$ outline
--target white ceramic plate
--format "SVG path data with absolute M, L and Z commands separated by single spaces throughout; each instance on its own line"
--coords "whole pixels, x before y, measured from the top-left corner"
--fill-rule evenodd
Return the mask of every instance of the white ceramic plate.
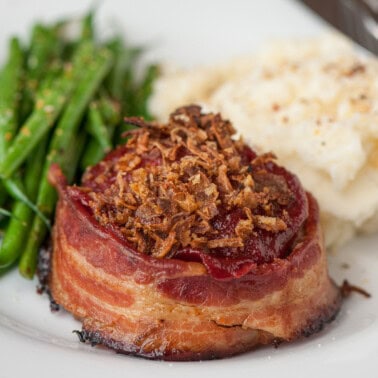
M 190 363 L 173 363 L 150 361 L 121 355 L 80 344 L 72 331 L 81 327 L 69 314 L 62 312 L 51 314 L 46 296 L 36 295 L 36 283 L 23 280 L 16 272 L 0 277 L 0 377 L 104 377 L 202 377 L 259 376 L 267 378 L 292 376 L 338 376 L 343 377 L 376 376 L 378 365 L 378 235 L 355 239 L 336 254 L 329 256 L 331 274 L 339 284 L 346 277 L 350 282 L 363 287 L 374 295 L 369 300 L 355 294 L 346 301 L 337 320 L 324 331 L 307 340 L 289 345 L 282 345 L 277 349 L 267 347 L 226 360 Z M 217 61 L 253 51 L 268 39 L 280 37 L 298 37 L 320 34 L 326 29 L 325 25 L 294 2 L 289 0 L 255 1 L 248 0 L 218 1 L 203 0 L 171 1 L 167 0 L 105 1 L 99 6 L 99 25 L 105 34 L 116 28 L 126 33 L 130 41 L 148 44 L 150 48 L 149 59 L 171 61 L 186 66 Z M 7 37 L 13 32 L 26 36 L 28 28 L 36 19 L 49 20 L 58 18 L 64 15 L 79 15 L 90 6 L 91 1 L 67 0 L 63 2 L 43 1 L 1 0 L 0 5 L 0 57 L 4 56 Z

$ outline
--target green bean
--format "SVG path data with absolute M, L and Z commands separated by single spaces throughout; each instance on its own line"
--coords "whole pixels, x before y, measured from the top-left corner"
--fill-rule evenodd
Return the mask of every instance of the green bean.
M 23 63 L 24 57 L 22 48 L 20 42 L 17 38 L 12 38 L 9 45 L 9 58 L 4 69 L 1 73 L 0 80 L 0 161 L 5 155 L 5 153 L 11 142 L 17 130 L 18 116 L 18 104 L 20 97 L 20 89 L 23 70 Z
M 10 221 L 5 231 L 0 249 L 0 269 L 10 266 L 14 263 L 21 254 L 22 248 L 25 243 L 33 217 L 33 212 L 31 208 L 22 201 L 16 201 L 13 206 Z M 37 193 L 45 154 L 47 138 L 45 138 L 41 145 L 36 148 L 33 154 L 33 158 L 29 158 L 26 165 L 25 184 L 26 191 L 31 200 L 34 201 Z
M 18 39 L 14 37 L 10 40 L 8 51 L 9 49 L 9 57 L 3 70 L 0 76 L 0 161 L 4 159 L 5 154 L 17 130 L 18 124 L 18 110 L 19 106 L 21 84 L 22 80 L 24 55 L 22 48 Z M 7 194 L 3 185 L 0 182 L 0 205 L 4 204 L 7 198 Z
M 113 58 L 107 50 L 101 50 L 99 51 L 92 51 L 92 57 L 87 58 L 87 64 L 84 72 L 77 84 L 77 86 L 58 124 L 49 147 L 49 152 L 45 166 L 45 171 L 44 178 L 47 178 L 47 171 L 52 162 L 62 163 L 64 160 L 64 152 L 69 145 L 70 137 L 77 129 L 82 118 L 86 108 L 91 100 L 109 69 Z
M 31 155 L 28 159 L 26 163 L 25 171 L 24 184 L 26 192 L 33 202 L 36 200 L 38 190 L 44 161 L 48 142 L 48 137 L 47 135 L 35 149 Z
M 4 268 L 10 266 L 16 261 L 20 254 L 25 241 L 33 214 L 31 210 L 21 202 L 16 202 L 13 207 L 11 215 L 13 215 L 5 231 L 0 251 L 0 268 Z
M 27 86 L 34 91 L 38 86 L 38 80 L 44 75 L 46 67 L 50 61 L 57 57 L 61 51 L 62 46 L 59 40 L 59 36 L 55 25 L 52 27 L 45 26 L 37 23 L 33 28 L 29 54 L 27 60 L 27 69 L 28 81 Z
M 32 201 L 27 194 L 21 179 L 18 177 L 15 179 L 7 179 L 3 181 L 5 187 L 9 195 L 13 197 L 14 200 L 21 202 L 24 204 L 36 214 L 46 226 L 50 230 L 50 222 L 49 220 Z
M 109 92 L 113 98 L 121 98 L 122 94 L 122 78 L 124 67 L 123 69 L 122 53 L 123 47 L 123 43 L 122 38 L 118 37 L 108 43 L 108 47 L 112 50 L 115 56 L 115 62 L 114 66 L 110 72 L 107 79 Z
M 159 66 L 152 64 L 146 68 L 142 82 L 138 85 L 132 82 L 131 71 L 128 72 L 124 79 L 124 90 L 122 102 L 122 113 L 128 116 L 139 116 L 144 118 L 147 120 L 151 120 L 152 118 L 148 110 L 148 100 L 152 92 L 154 82 L 158 76 L 159 72 Z M 124 124 L 123 124 L 118 128 L 114 138 L 115 145 L 124 143 L 127 138 L 123 137 L 124 133 L 136 127 Z
M 134 49 L 134 53 L 132 49 L 130 50 L 131 57 L 125 70 L 121 81 L 122 95 L 120 99 L 121 109 L 121 113 L 126 116 L 138 115 L 138 109 L 137 105 L 138 97 L 138 88 L 134 76 L 135 65 L 136 59 L 142 50 L 140 49 Z M 122 137 L 125 131 L 127 131 L 131 128 L 128 125 L 122 124 L 116 130 L 113 141 L 116 146 L 125 142 L 125 138 Z
M 91 136 L 88 140 L 87 144 L 86 144 L 84 152 L 80 162 L 80 167 L 83 172 L 87 167 L 92 166 L 98 163 L 104 156 L 104 152 L 96 139 L 92 137 Z
M 24 249 L 22 252 L 19 262 L 19 271 L 22 276 L 29 279 L 32 279 L 34 275 L 37 263 L 38 251 L 46 235 L 47 231 L 46 227 L 40 220 L 40 218 L 34 217 L 28 238 Z
M 25 87 L 21 109 L 21 121 L 24 122 L 28 117 L 33 109 L 34 104 L 37 100 L 35 96 L 40 82 L 43 77 L 46 73 L 46 69 L 51 61 L 55 59 L 60 53 L 62 49 L 62 45 L 56 28 L 54 27 L 50 28 L 40 24 L 36 24 L 33 28 L 29 51 L 26 63 L 26 78 Z
M 121 120 L 120 107 L 120 103 L 116 100 L 112 99 L 102 92 L 99 97 L 98 102 L 99 109 L 106 123 L 113 126 L 117 125 L 120 121 Z
M 67 153 L 68 158 L 62 165 L 63 170 L 66 174 L 67 182 L 70 183 L 74 180 L 75 177 L 78 172 L 78 165 L 84 149 L 86 140 L 86 134 L 82 132 L 78 132 L 77 135 L 72 136 L 72 141 L 69 146 Z
M 42 222 L 35 216 L 33 220 L 31 229 L 24 249 L 22 252 L 19 264 L 19 270 L 22 276 L 29 279 L 33 277 L 36 268 L 38 252 L 40 244 L 43 242 L 44 236 L 46 231 Z M 64 163 L 62 167 L 65 171 L 68 182 L 71 182 L 76 172 L 77 167 L 85 142 L 85 134 L 81 132 L 71 136 Z
M 123 85 L 124 79 L 128 72 L 142 52 L 142 48 L 125 48 L 122 38 L 116 37 L 107 44 L 108 48 L 112 50 L 116 57 L 114 65 L 108 76 L 107 81 L 107 85 L 109 92 L 113 98 L 121 101 L 124 94 L 125 88 Z
M 88 115 L 87 129 L 88 133 L 94 137 L 97 141 L 101 149 L 105 152 L 109 152 L 112 147 L 111 139 L 109 131 L 105 125 L 103 118 L 100 112 L 98 103 L 93 100 L 89 106 Z
M 120 120 L 120 111 L 119 104 L 116 102 L 111 100 L 104 95 L 102 95 L 98 101 L 98 106 L 101 114 L 104 121 L 107 125 L 107 128 L 110 139 L 112 139 L 114 132 L 115 127 Z M 88 141 L 83 154 L 80 164 L 81 169 L 84 171 L 86 167 L 91 166 L 96 164 L 104 157 L 105 153 L 104 149 L 102 149 L 100 144 L 96 138 L 90 137 Z
M 81 32 L 81 39 L 84 40 L 88 40 L 93 41 L 95 38 L 94 20 L 95 10 L 91 9 L 84 17 L 82 21 Z
M 55 189 L 48 183 L 48 171 L 52 163 L 57 163 L 64 168 L 64 162 L 67 157 L 65 153 L 70 145 L 72 135 L 75 135 L 86 108 L 94 95 L 111 66 L 112 60 L 112 56 L 108 50 L 104 49 L 100 50 L 95 50 L 89 47 L 91 54 L 85 55 L 86 66 L 80 73 L 82 75 L 77 77 L 77 85 L 65 110 L 54 132 L 49 148 L 49 153 L 46 160 L 37 199 L 37 206 L 47 217 L 51 217 L 53 212 L 56 200 L 56 194 Z M 38 250 L 46 235 L 47 231 L 46 227 L 39 217 L 35 217 L 31 229 L 28 241 L 21 257 L 19 268 L 21 274 L 27 278 L 32 278 L 35 271 Z
M 72 69 L 66 69 L 62 75 L 54 82 L 52 87 L 39 92 L 38 98 L 36 102 L 35 109 L 20 130 L 8 150 L 4 158 L 0 163 L 0 175 L 3 179 L 8 178 L 18 169 L 28 156 L 33 149 L 47 133 L 52 126 L 62 110 L 67 99 L 74 86 L 74 80 L 72 80 Z

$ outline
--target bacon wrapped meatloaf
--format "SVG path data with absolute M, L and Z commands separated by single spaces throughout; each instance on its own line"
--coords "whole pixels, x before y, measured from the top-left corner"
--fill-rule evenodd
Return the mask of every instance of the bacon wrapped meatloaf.
M 249 350 L 258 345 L 282 341 L 291 341 L 318 331 L 337 314 L 341 303 L 340 291 L 329 278 L 316 201 L 302 187 L 296 176 L 276 164 L 272 154 L 258 155 L 240 140 L 233 140 L 234 130 L 230 122 L 222 119 L 219 114 L 203 114 L 197 105 L 177 109 L 166 124 L 150 123 L 134 118 L 127 120 L 139 127 L 131 132 L 127 143 L 113 151 L 103 161 L 85 171 L 81 186 L 68 186 L 59 168 L 54 165 L 50 171 L 50 179 L 59 193 L 53 237 L 53 251 L 49 284 L 53 299 L 83 322 L 82 339 L 123 352 L 150 358 L 173 360 L 194 360 L 226 357 Z

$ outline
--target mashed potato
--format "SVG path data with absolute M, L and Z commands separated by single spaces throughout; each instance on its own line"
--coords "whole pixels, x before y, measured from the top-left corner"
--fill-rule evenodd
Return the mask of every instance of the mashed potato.
M 179 106 L 191 103 L 200 103 L 207 110 L 220 111 L 224 117 L 228 117 L 246 140 L 259 151 L 272 151 L 278 156 L 279 162 L 297 174 L 306 188 L 316 196 L 320 204 L 327 247 L 339 246 L 359 231 L 374 232 L 378 230 L 378 59 L 358 55 L 347 41 L 338 36 L 328 36 L 317 40 L 287 41 L 273 44 L 254 56 L 236 60 L 218 66 L 182 71 L 167 70 L 156 84 L 155 91 L 150 103 L 150 110 L 159 120 L 165 120 L 170 112 Z

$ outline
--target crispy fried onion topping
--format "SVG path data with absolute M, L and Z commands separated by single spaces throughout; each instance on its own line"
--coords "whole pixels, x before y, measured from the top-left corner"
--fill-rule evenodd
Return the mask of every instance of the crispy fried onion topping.
M 285 181 L 279 176 L 275 176 L 263 169 L 263 164 L 275 159 L 272 154 L 256 156 L 241 140 L 231 139 L 235 132 L 231 123 L 217 114 L 203 114 L 200 107 L 194 105 L 177 109 L 171 116 L 167 124 L 147 123 L 140 119 L 130 118 L 125 121 L 139 127 L 129 133 L 130 137 L 121 155 L 115 159 L 106 159 L 100 163 L 100 172 L 89 169 L 84 175 L 83 182 L 109 182 L 102 190 L 87 189 L 91 199 L 90 204 L 98 223 L 116 228 L 138 251 L 160 258 L 168 258 L 178 249 L 187 247 L 200 248 L 205 252 L 224 247 L 243 247 L 247 238 L 258 228 L 275 233 L 286 229 L 285 211 L 276 211 L 290 202 L 290 193 Z M 225 217 L 236 208 L 242 215 L 230 232 L 223 232 L 215 224 L 221 217 Z

